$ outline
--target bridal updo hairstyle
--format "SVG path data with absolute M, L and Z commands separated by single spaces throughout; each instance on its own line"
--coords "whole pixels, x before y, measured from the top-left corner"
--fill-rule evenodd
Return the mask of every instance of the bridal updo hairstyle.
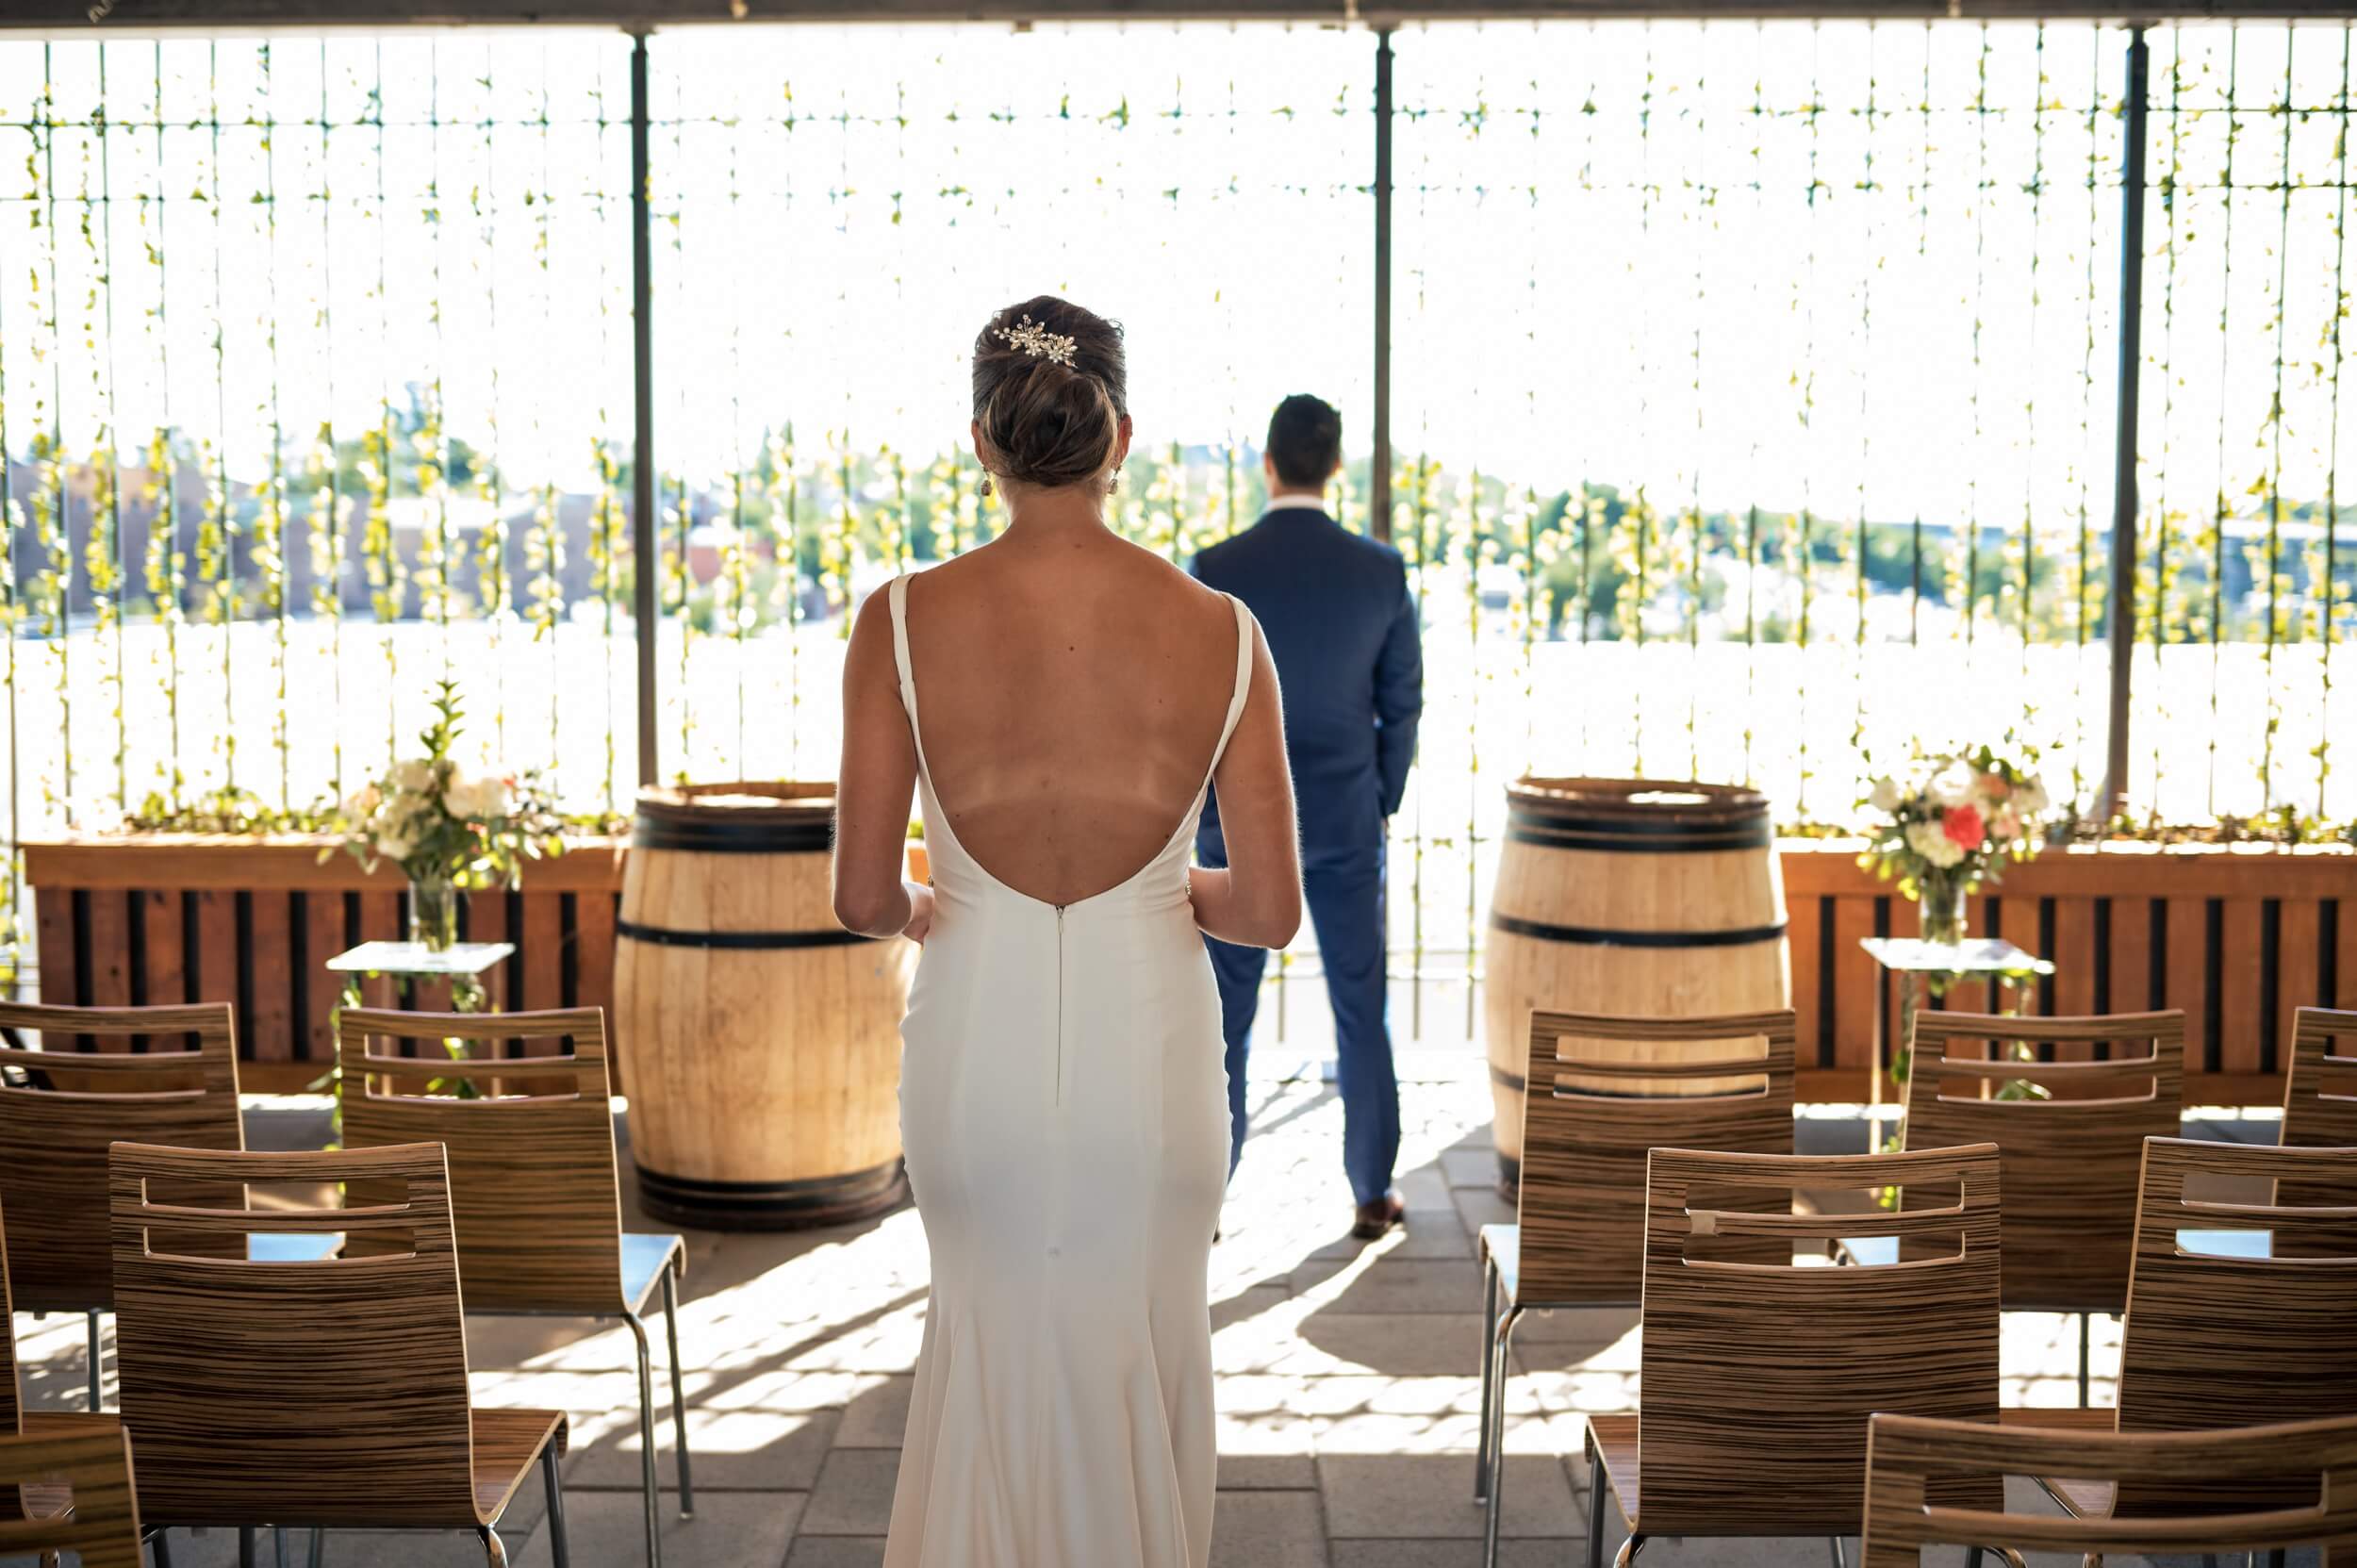
M 981 430 L 983 465 L 1001 481 L 1046 487 L 1104 483 L 1114 467 L 1121 421 L 1127 417 L 1125 355 L 1120 326 L 1057 296 L 1042 295 L 997 312 L 977 338 L 972 368 L 973 417 Z M 1069 338 L 1069 365 L 1058 352 Z

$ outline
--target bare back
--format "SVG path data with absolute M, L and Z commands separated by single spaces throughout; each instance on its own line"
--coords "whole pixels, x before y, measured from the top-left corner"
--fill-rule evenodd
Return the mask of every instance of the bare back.
M 1070 904 L 1117 886 L 1162 851 L 1187 817 L 1211 766 L 1237 678 L 1237 619 L 1230 602 L 1159 558 L 1100 529 L 1031 540 L 1015 532 L 911 580 L 907 589 L 907 634 L 925 760 L 936 797 L 961 846 L 998 882 L 1043 903 Z

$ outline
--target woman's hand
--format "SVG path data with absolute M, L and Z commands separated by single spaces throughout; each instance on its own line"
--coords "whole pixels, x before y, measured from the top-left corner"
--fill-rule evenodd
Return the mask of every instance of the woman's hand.
M 910 902 L 910 916 L 900 934 L 921 946 L 926 941 L 932 925 L 936 907 L 934 892 L 931 886 L 911 882 L 904 883 Z

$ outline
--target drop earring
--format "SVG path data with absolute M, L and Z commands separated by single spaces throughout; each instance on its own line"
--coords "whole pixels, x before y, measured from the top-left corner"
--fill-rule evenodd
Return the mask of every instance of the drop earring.
M 992 478 L 985 476 L 980 487 L 980 495 L 986 499 L 991 497 L 996 493 Z

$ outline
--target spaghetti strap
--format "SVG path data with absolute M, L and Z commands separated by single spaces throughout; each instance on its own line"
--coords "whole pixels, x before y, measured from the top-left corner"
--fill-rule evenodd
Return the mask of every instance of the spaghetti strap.
M 1233 595 L 1224 595 L 1230 602 L 1237 621 L 1238 644 L 1233 690 L 1219 740 L 1212 757 L 1211 771 L 1215 772 L 1242 716 L 1249 691 L 1252 671 L 1254 644 L 1252 616 L 1243 601 Z
M 918 726 L 917 704 L 906 631 L 906 611 L 905 601 L 908 574 L 902 573 L 892 578 L 887 590 L 896 666 L 900 695 L 915 746 L 920 770 L 924 767 L 923 747 Z

